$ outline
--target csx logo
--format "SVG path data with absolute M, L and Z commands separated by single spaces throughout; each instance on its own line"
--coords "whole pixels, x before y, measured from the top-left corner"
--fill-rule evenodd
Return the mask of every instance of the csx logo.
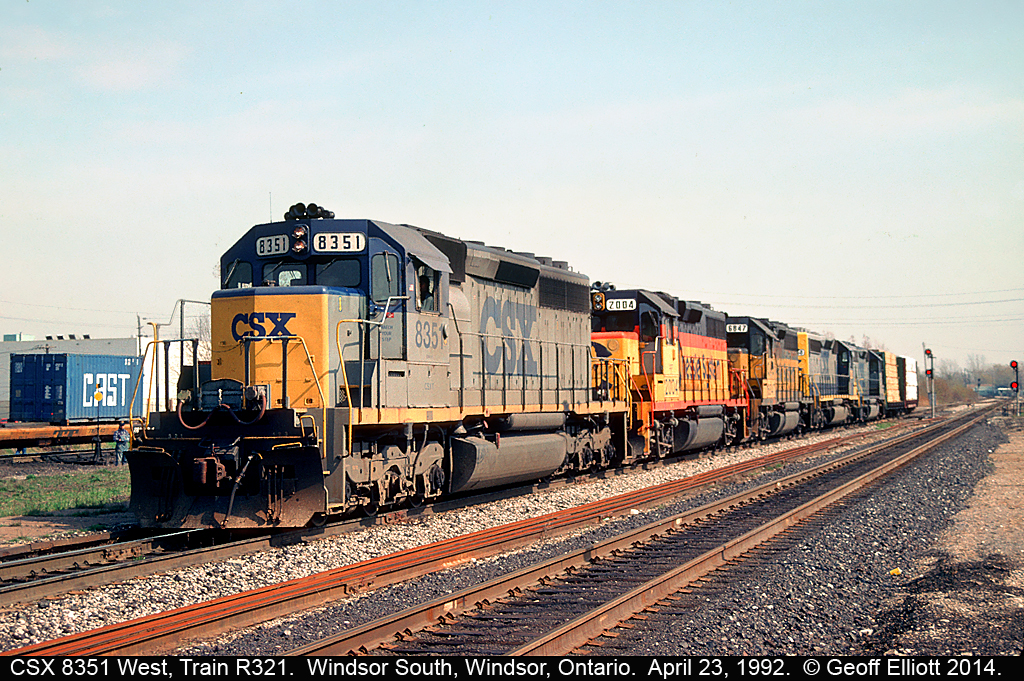
M 493 351 L 485 348 L 484 355 L 485 372 L 489 374 L 510 373 L 538 376 L 538 368 L 531 344 L 525 341 L 532 340 L 532 330 L 537 318 L 537 310 L 534 306 L 507 299 L 501 300 L 489 295 L 485 301 L 481 311 L 481 333 L 486 337 L 501 336 L 503 341 L 504 349 L 493 340 L 488 339 L 488 348 L 494 347 Z M 513 337 L 517 330 L 522 337 Z
M 244 336 L 290 336 L 295 335 L 287 329 L 287 322 L 296 317 L 296 313 L 280 312 L 254 312 L 249 314 L 241 313 L 234 316 L 231 326 L 232 336 L 237 341 L 241 341 Z

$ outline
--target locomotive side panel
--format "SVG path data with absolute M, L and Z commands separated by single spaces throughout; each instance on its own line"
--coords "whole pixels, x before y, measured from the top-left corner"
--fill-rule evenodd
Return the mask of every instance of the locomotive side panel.
M 588 278 L 523 254 L 516 254 L 466 242 L 465 259 L 452 265 L 462 276 L 451 287 L 451 309 L 455 319 L 450 355 L 451 384 L 459 391 L 452 397 L 466 413 L 484 416 L 503 413 L 588 410 L 590 388 Z

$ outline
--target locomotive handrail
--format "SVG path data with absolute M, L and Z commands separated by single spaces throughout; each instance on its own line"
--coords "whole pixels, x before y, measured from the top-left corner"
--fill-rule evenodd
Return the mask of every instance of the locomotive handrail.
M 600 381 L 604 381 L 607 387 L 607 399 L 611 401 L 625 401 L 628 405 L 631 394 L 629 388 L 628 366 L 629 358 L 597 357 L 592 346 L 590 356 L 591 362 L 591 388 L 597 390 L 597 398 L 603 401 L 601 393 Z
M 575 364 L 577 351 L 586 350 L 589 356 L 590 343 L 580 343 L 561 341 L 550 341 L 499 334 L 468 331 L 460 333 L 460 340 L 462 335 L 479 338 L 482 344 L 485 339 L 494 339 L 503 343 L 519 341 L 537 343 L 540 350 L 538 362 L 542 365 L 544 347 L 556 347 L 555 359 L 556 369 L 556 401 L 561 401 L 557 391 L 562 387 L 557 383 L 559 356 L 557 348 L 570 348 L 570 360 Z M 575 381 L 575 372 L 573 372 L 574 381 L 567 389 L 571 391 L 574 404 L 576 399 L 577 392 L 583 390 L 589 392 L 590 386 L 581 387 Z M 506 352 L 501 352 L 502 364 L 501 370 L 503 380 L 509 376 L 506 363 Z M 504 406 L 507 402 L 507 385 L 503 385 L 502 389 Z M 481 381 L 481 391 L 486 390 L 486 380 Z M 543 393 L 543 375 L 541 375 L 541 387 L 537 389 Z M 486 406 L 483 399 L 481 406 Z
M 655 350 L 643 350 L 640 354 L 640 359 L 641 371 L 644 377 L 652 403 L 655 401 L 654 390 L 650 378 L 647 374 L 647 369 L 643 356 L 648 354 L 652 355 L 652 374 L 656 373 L 655 366 L 657 354 L 660 350 L 661 336 L 655 338 Z
M 165 348 L 165 398 L 168 411 L 170 410 L 169 359 L 168 355 L 170 344 L 179 342 L 182 346 L 180 368 L 184 368 L 184 342 L 191 342 L 193 349 L 193 381 L 194 387 L 198 388 L 199 378 L 198 350 L 199 338 L 181 339 L 154 340 L 147 343 L 146 348 L 141 359 L 139 376 L 135 383 L 129 408 L 128 420 L 133 426 L 137 419 L 142 429 L 148 428 L 151 409 L 151 395 L 147 397 L 145 416 L 133 417 L 133 409 L 140 385 L 144 382 L 146 360 L 149 355 L 150 348 L 161 343 Z M 154 348 L 153 361 L 153 369 L 150 375 L 150 392 L 156 389 L 156 399 L 159 407 L 159 392 L 158 373 L 156 369 L 157 353 Z
M 459 326 L 455 309 L 449 299 L 448 306 L 450 313 L 450 317 L 455 328 L 455 331 L 459 338 L 459 383 L 460 381 L 458 395 L 460 413 L 465 409 L 465 360 L 463 338 L 463 333 Z
M 322 389 L 313 359 L 303 337 L 296 335 L 289 336 L 243 336 L 242 341 L 245 346 L 245 373 L 247 380 L 250 375 L 250 355 L 249 346 L 253 341 L 282 342 L 286 348 L 289 341 L 296 340 L 300 342 L 310 366 L 312 375 L 321 400 L 322 426 L 321 432 L 326 434 L 326 419 L 327 401 Z M 282 370 L 282 380 L 283 392 L 287 395 L 287 354 L 286 351 L 283 355 Z M 315 418 L 314 420 L 314 436 L 319 440 L 319 436 L 315 430 Z M 282 407 L 285 408 L 284 401 L 284 396 L 282 396 Z
M 359 351 L 360 355 L 360 390 L 363 391 L 364 379 L 363 373 L 365 359 L 362 355 L 363 347 L 362 325 L 373 326 L 381 326 L 387 320 L 387 312 L 394 301 L 409 300 L 407 296 L 388 296 L 380 320 L 360 319 L 356 318 L 339 320 L 336 325 L 335 340 L 340 366 L 343 373 L 346 402 L 349 409 L 348 426 L 348 439 L 347 446 L 351 449 L 352 443 L 353 413 L 354 406 L 351 397 L 348 374 L 340 342 L 340 328 L 342 323 L 354 323 L 360 325 Z M 327 405 L 325 399 L 324 404 L 325 410 Z M 363 407 L 361 398 L 361 409 Z
M 141 369 L 133 391 L 132 398 L 129 404 L 129 422 L 133 422 L 133 415 L 132 415 L 135 399 L 138 393 L 139 385 L 143 382 L 144 378 L 145 361 L 148 356 L 150 346 L 154 345 L 152 340 L 147 345 L 142 357 L 140 365 Z M 143 429 L 148 428 L 149 423 L 149 411 L 148 404 L 145 413 L 145 418 L 140 417 Z M 151 375 L 151 383 L 153 378 Z

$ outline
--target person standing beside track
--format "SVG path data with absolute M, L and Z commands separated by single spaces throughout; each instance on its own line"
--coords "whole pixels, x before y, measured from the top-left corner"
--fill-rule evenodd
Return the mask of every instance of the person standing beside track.
M 115 444 L 115 458 L 114 465 L 119 465 L 126 463 L 125 454 L 129 446 L 130 440 L 130 434 L 126 427 L 126 422 L 120 421 L 118 430 L 114 433 L 113 437 Z

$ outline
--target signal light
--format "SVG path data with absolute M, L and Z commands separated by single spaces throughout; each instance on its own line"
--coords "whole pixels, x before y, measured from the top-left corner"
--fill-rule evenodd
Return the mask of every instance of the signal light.
M 1018 390 L 1018 382 L 1015 381 L 1010 384 L 1011 389 L 1015 391 Z
M 1018 369 L 1018 362 L 1015 360 L 1014 360 L 1010 362 L 1010 364 L 1011 368 L 1016 369 L 1014 370 Z
M 932 369 L 926 369 L 926 375 L 930 377 L 932 376 Z
M 930 349 L 926 349 L 925 352 L 926 356 L 930 358 L 932 356 L 932 352 Z

